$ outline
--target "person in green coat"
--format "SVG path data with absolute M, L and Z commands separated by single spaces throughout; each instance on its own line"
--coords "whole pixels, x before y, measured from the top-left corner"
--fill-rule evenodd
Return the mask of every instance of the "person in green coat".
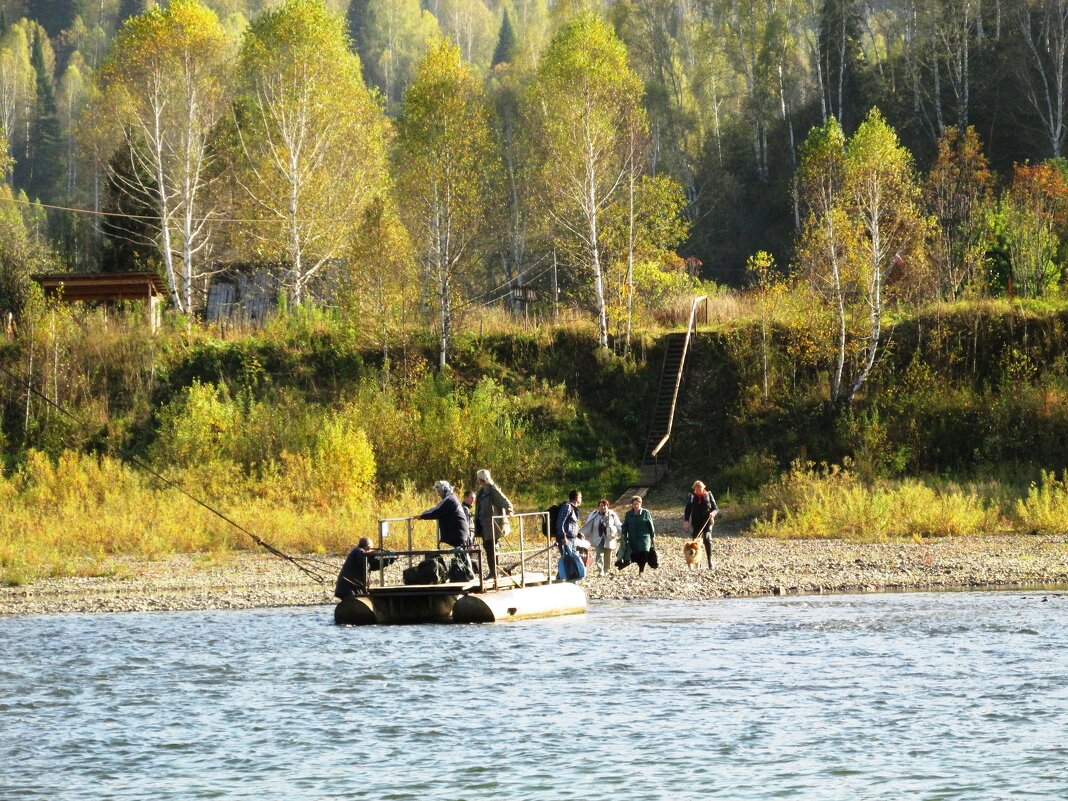
M 636 495 L 631 498 L 631 508 L 624 517 L 621 534 L 627 538 L 631 551 L 631 558 L 639 567 L 639 574 L 643 573 L 648 561 L 649 552 L 653 545 L 655 534 L 654 522 L 650 512 L 642 507 L 643 502 L 641 496 Z

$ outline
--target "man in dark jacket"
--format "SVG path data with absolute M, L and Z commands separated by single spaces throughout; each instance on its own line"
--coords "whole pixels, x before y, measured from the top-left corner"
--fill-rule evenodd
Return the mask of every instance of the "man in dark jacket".
M 557 532 L 556 543 L 559 547 L 566 541 L 573 546 L 580 526 L 579 509 L 582 502 L 582 494 L 578 489 L 570 491 L 568 502 L 561 505 L 558 514 L 555 531 Z
M 470 537 L 467 517 L 454 493 L 450 484 L 445 481 L 437 481 L 434 486 L 435 491 L 440 495 L 441 501 L 434 507 L 418 515 L 416 519 L 433 519 L 438 521 L 439 540 L 453 547 L 466 547 L 470 545 Z
M 343 601 L 355 596 L 366 595 L 369 576 L 368 556 L 373 550 L 372 540 L 364 536 L 359 541 L 356 547 L 350 551 L 340 572 L 336 582 L 334 595 Z

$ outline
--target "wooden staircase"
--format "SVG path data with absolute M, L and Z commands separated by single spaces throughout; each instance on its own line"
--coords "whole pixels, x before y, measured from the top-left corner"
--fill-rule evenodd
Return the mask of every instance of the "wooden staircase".
M 687 349 L 688 334 L 684 333 L 668 334 L 656 400 L 654 407 L 639 469 L 639 482 L 644 486 L 653 486 L 658 482 L 666 467 L 666 459 L 665 446 L 670 437 L 677 398 L 677 391 L 681 381 Z
M 651 487 L 656 485 L 667 471 L 669 454 L 667 446 L 670 440 L 687 358 L 689 351 L 699 305 L 707 301 L 707 296 L 699 296 L 692 301 L 687 330 L 683 333 L 668 334 L 657 395 L 640 465 L 637 484 L 624 492 L 621 501 L 633 495 L 644 495 Z

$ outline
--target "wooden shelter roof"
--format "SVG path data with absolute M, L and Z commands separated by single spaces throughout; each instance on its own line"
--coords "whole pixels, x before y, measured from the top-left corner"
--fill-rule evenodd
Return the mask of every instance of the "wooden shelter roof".
M 86 301 L 96 302 L 115 300 L 143 300 L 164 296 L 166 292 L 165 285 L 156 273 L 149 272 L 126 272 L 120 273 L 70 274 L 52 274 L 34 275 L 33 279 L 40 285 L 46 297 L 58 296 L 65 302 Z

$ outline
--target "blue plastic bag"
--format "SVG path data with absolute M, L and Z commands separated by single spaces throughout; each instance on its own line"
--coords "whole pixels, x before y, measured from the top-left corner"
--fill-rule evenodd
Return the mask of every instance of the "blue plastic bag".
M 581 558 L 573 547 L 564 543 L 561 547 L 561 555 L 558 561 L 558 577 L 569 582 L 580 581 L 586 576 L 586 568 Z

